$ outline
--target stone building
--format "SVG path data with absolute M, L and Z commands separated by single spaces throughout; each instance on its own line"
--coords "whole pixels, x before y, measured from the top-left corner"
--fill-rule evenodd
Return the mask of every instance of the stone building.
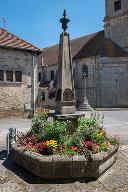
M 78 108 L 84 101 L 85 95 L 86 94 L 90 105 L 95 108 L 96 107 L 128 107 L 128 88 L 127 84 L 128 80 L 128 51 L 127 53 L 128 41 L 127 29 L 128 23 L 128 0 L 106 0 L 106 15 L 104 21 L 104 30 L 96 33 L 71 40 L 71 48 L 73 63 L 75 83 L 75 92 L 77 104 Z M 58 53 L 59 47 L 56 45 L 44 49 L 42 54 L 43 54 L 44 63 L 42 67 L 43 80 L 42 87 L 40 89 L 40 105 L 47 107 L 54 108 L 55 104 L 54 97 L 51 96 L 51 90 L 48 85 L 49 83 L 52 84 L 54 79 L 56 75 L 58 64 Z M 86 79 L 84 75 L 84 74 L 86 74 Z M 86 87 L 84 86 L 86 81 Z M 43 97 L 41 97 L 42 93 Z
M 29 112 L 32 112 L 35 107 L 37 95 L 38 94 L 37 65 L 38 64 L 37 59 L 38 56 L 41 52 L 41 50 L 33 45 L 19 38 L 5 30 L 4 29 L 0 29 L 0 117 L 21 116 L 28 115 Z

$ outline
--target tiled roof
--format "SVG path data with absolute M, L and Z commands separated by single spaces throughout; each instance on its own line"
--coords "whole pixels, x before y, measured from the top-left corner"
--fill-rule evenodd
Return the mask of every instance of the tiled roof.
M 18 49 L 31 51 L 42 52 L 40 49 L 33 45 L 18 37 L 9 32 L 8 31 L 1 28 L 0 29 L 0 47 L 11 48 L 13 48 Z
M 75 55 L 73 59 L 78 59 L 87 58 L 87 57 L 100 55 L 102 57 L 126 57 L 124 56 L 128 57 L 128 52 L 125 51 L 111 40 L 106 38 L 105 39 L 104 32 L 105 31 L 101 31 L 97 33 L 94 38 L 93 38 L 83 46 L 81 50 Z
M 43 49 L 43 55 L 44 63 L 48 65 L 50 65 L 57 64 L 58 62 L 59 46 L 60 45 L 56 45 L 46 48 Z M 90 41 L 90 39 L 91 39 L 98 33 L 94 33 L 94 34 L 89 35 L 78 38 L 71 40 L 71 47 L 72 57 L 74 57 L 81 49 L 86 43 Z
M 102 31 L 89 35 L 85 36 L 72 40 L 71 41 L 71 51 L 73 60 L 85 58 L 92 56 L 96 56 L 99 55 L 102 57 L 123 57 L 128 56 L 128 53 L 121 48 L 112 41 L 109 39 L 105 38 L 104 33 L 104 31 Z M 53 46 L 46 48 L 43 49 L 43 53 L 44 63 L 48 65 L 58 64 L 58 60 L 59 46 L 57 45 L 54 46 Z

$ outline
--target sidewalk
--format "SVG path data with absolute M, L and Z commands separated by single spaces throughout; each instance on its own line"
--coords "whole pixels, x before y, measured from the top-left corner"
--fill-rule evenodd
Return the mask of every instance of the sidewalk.
M 6 160 L 5 157 L 5 152 L 1 153 L 0 154 L 0 192 L 53 192 L 128 192 L 128 145 L 122 145 L 119 150 L 118 154 L 118 158 L 115 164 L 105 173 L 98 180 L 94 181 L 81 180 L 79 181 L 59 181 L 54 182 L 52 181 L 45 181 L 40 179 L 14 164 L 11 160 Z

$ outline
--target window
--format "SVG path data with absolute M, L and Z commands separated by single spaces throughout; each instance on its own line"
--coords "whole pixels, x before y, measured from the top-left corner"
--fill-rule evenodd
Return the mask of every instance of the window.
M 4 70 L 0 70 L 0 81 L 4 81 Z
M 39 72 L 38 77 L 38 82 L 42 81 L 41 80 L 41 72 Z
M 41 100 L 44 101 L 45 101 L 45 93 L 43 91 L 41 95 Z
M 117 11 L 121 9 L 121 0 L 116 1 L 114 3 L 114 7 L 115 11 Z
M 52 69 L 51 74 L 51 80 L 55 79 L 54 78 L 54 71 Z
M 22 72 L 20 71 L 15 71 L 15 81 L 18 82 L 22 82 Z
M 88 77 L 88 66 L 87 65 L 83 65 L 82 69 L 82 73 L 83 77 Z
M 6 81 L 14 82 L 13 81 L 13 71 L 11 71 L 7 70 L 6 73 Z

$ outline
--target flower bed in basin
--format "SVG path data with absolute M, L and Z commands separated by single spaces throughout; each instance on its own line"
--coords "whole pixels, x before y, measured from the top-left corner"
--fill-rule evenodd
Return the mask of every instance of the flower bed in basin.
M 18 139 L 16 144 L 12 148 L 12 156 L 13 160 L 31 172 L 42 178 L 48 179 L 49 178 L 53 179 L 70 178 L 85 178 L 90 177 L 97 178 L 113 164 L 116 160 L 116 153 L 118 149 L 119 141 L 111 136 L 107 135 L 105 129 L 101 125 L 103 119 L 98 115 L 92 115 L 87 118 L 80 118 L 78 122 L 78 128 L 73 131 L 75 132 L 71 134 L 68 128 L 70 122 L 58 122 L 60 121 L 49 122 L 47 113 L 41 113 L 32 119 L 32 128 L 25 134 L 22 133 L 18 134 Z

